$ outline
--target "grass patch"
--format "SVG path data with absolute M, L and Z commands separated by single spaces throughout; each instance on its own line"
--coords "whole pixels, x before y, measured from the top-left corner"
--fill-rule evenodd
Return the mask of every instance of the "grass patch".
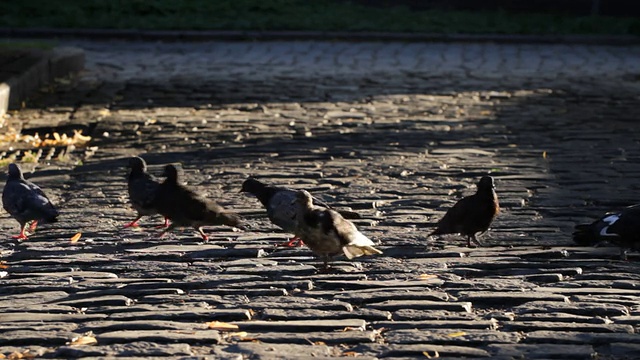
M 487 33 L 500 34 L 640 34 L 640 19 L 635 18 L 595 16 L 570 16 L 547 14 L 511 14 L 501 11 L 484 12 L 438 11 L 433 10 L 417 11 L 402 7 L 381 8 L 330 0 L 187 0 L 183 1 L 169 0 L 55 0 L 30 0 L 17 3 L 4 0 L 0 6 L 0 23 L 7 27 L 92 28 L 115 29 L 184 30 L 288 30 L 417 32 L 459 34 Z

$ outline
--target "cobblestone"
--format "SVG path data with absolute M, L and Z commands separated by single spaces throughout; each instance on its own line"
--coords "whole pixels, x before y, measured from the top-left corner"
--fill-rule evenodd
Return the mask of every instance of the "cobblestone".
M 571 241 L 572 226 L 636 201 L 640 153 L 636 108 L 640 97 L 640 46 L 462 43 L 331 42 L 307 41 L 170 43 L 62 41 L 62 45 L 84 48 L 87 68 L 79 77 L 57 85 L 54 92 L 42 92 L 9 118 L 7 123 L 26 132 L 81 129 L 92 136 L 92 152 L 77 149 L 68 153 L 68 162 L 25 164 L 26 176 L 45 188 L 61 209 L 60 223 L 44 226 L 26 242 L 7 239 L 0 243 L 0 354 L 28 351 L 48 358 L 187 357 L 234 359 L 351 357 L 396 359 L 420 357 L 575 358 L 631 358 L 638 353 L 638 253 L 621 262 L 617 247 L 580 248 Z M 337 208 L 358 214 L 354 222 L 386 255 L 349 261 L 337 258 L 330 274 L 316 271 L 322 265 L 307 248 L 285 249 L 274 246 L 289 237 L 268 222 L 258 201 L 239 193 L 240 183 L 252 174 L 269 182 L 307 189 Z M 226 228 L 208 228 L 211 240 L 206 244 L 187 230 L 157 239 L 159 217 L 143 220 L 142 230 L 120 229 L 135 216 L 127 203 L 125 171 L 128 156 L 141 154 L 158 176 L 164 163 L 181 162 L 188 183 L 247 218 L 250 228 L 239 233 Z M 456 200 L 473 192 L 479 176 L 492 173 L 503 209 L 488 233 L 481 237 L 484 247 L 467 248 L 461 236 L 427 238 L 430 229 Z M 94 346 L 75 346 L 72 338 L 91 333 L 99 343 Z M 213 320 L 239 326 L 228 331 L 207 328 Z M 3 217 L 0 226 L 7 233 L 16 230 L 15 220 Z M 68 240 L 79 231 L 83 235 L 77 243 Z

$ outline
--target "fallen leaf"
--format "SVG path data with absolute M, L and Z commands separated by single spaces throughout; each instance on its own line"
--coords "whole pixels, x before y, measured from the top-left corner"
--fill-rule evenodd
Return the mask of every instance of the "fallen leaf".
M 249 333 L 242 331 L 244 332 L 230 332 L 225 334 L 225 338 L 228 340 L 234 340 L 245 341 L 256 340 L 252 338 L 247 338 L 248 334 Z
M 36 355 L 29 352 L 31 351 L 27 349 L 22 352 L 15 351 L 12 353 L 7 357 L 9 360 L 28 359 L 33 359 L 37 356 Z
M 8 269 L 9 267 L 9 266 L 8 264 L 7 266 L 5 261 L 0 261 L 0 269 Z M 2 355 L 1 353 L 0 355 Z
M 452 337 L 458 337 L 467 335 L 467 333 L 463 331 L 458 331 L 460 332 L 456 332 L 447 334 L 447 336 Z
M 437 278 L 437 276 L 432 274 L 421 274 L 417 277 L 421 280 L 428 280 L 432 279 Z
M 427 352 L 429 351 L 425 351 L 424 350 L 423 355 L 425 355 L 425 357 L 430 358 L 439 358 L 439 353 L 435 350 L 434 349 L 434 354 L 432 355 Z
M 547 152 L 545 151 L 543 151 L 542 155 L 543 159 L 546 159 L 547 157 Z
M 90 335 L 85 335 L 79 337 L 73 338 L 69 344 L 71 346 L 96 345 L 98 343 L 96 338 L 94 336 Z
M 357 327 L 346 327 L 342 329 L 343 332 L 350 331 L 361 331 L 364 329 Z
M 217 321 L 213 321 L 205 323 L 208 327 L 210 329 L 222 331 L 230 331 L 237 330 L 240 328 L 236 325 Z
M 81 238 L 82 234 L 83 233 L 79 232 L 77 233 L 73 236 L 70 238 L 70 242 L 72 243 L 76 243 Z
M 317 341 L 312 343 L 315 345 L 326 345 L 326 343 L 322 341 Z
M 354 351 L 350 351 L 342 353 L 343 356 L 350 357 L 356 357 L 362 354 L 359 353 Z

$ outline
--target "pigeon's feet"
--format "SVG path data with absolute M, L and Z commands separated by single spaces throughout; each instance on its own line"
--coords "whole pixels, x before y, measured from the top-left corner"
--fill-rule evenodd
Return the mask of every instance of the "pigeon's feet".
M 169 221 L 169 219 L 165 217 L 164 223 L 161 225 L 156 226 L 157 229 L 161 229 L 168 228 L 170 226 Z
M 39 221 L 35 220 L 33 221 L 32 221 L 28 230 L 31 233 L 35 232 L 36 228 L 38 224 L 38 222 Z
M 135 220 L 125 225 L 124 224 L 124 228 L 135 227 L 133 228 L 139 227 L 138 220 L 138 219 Z
M 24 240 L 26 240 L 28 237 L 25 233 L 24 231 L 20 231 L 22 232 L 18 235 L 16 235 L 12 236 L 13 239 Z
M 292 237 L 289 241 L 282 243 L 276 245 L 276 246 L 293 247 L 300 247 L 304 245 L 304 243 L 300 238 L 296 237 Z

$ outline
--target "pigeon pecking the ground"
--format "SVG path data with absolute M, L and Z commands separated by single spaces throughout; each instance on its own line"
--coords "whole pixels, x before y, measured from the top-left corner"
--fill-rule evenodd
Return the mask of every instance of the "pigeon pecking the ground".
M 626 260 L 626 253 L 628 249 L 636 249 L 640 248 L 640 204 L 628 207 L 617 213 L 608 213 L 599 219 L 590 224 L 584 224 L 576 225 L 573 235 L 574 241 L 581 245 L 594 245 L 600 242 L 607 241 L 617 245 L 621 247 L 620 257 Z
M 142 216 L 147 216 L 159 214 L 153 205 L 156 194 L 160 186 L 160 182 L 152 175 L 147 172 L 147 166 L 145 161 L 139 157 L 131 157 L 129 161 L 130 172 L 128 178 L 128 190 L 129 198 L 133 208 L 137 211 L 138 215 L 133 221 L 123 226 L 126 228 L 139 226 L 138 223 Z M 169 221 L 166 216 L 164 224 L 157 227 L 164 228 L 169 227 Z
M 295 235 L 305 240 L 306 245 L 317 255 L 324 260 L 324 269 L 328 269 L 328 262 L 332 256 L 342 253 L 349 259 L 365 255 L 382 254 L 382 252 L 374 247 L 374 243 L 368 238 L 357 230 L 356 226 L 350 221 L 345 219 L 337 211 L 313 205 L 313 198 L 309 192 L 302 190 L 297 192 L 294 202 L 297 208 Z
M 20 233 L 12 238 L 21 239 L 27 239 L 28 236 L 26 228 L 30 222 L 29 232 L 34 232 L 39 221 L 52 222 L 56 222 L 59 214 L 55 207 L 44 193 L 41 188 L 30 181 L 25 180 L 21 169 L 18 164 L 11 163 L 8 167 L 8 178 L 2 194 L 3 208 L 20 223 Z
M 271 222 L 285 231 L 291 233 L 295 233 L 297 208 L 294 202 L 296 198 L 297 191 L 289 188 L 270 185 L 264 183 L 250 176 L 242 185 L 241 192 L 253 193 L 266 209 L 268 218 Z M 295 236 L 288 241 L 278 245 L 291 247 L 304 245 L 303 241 L 299 238 Z M 322 207 L 329 208 L 329 206 L 314 197 L 314 204 Z
M 170 231 L 176 227 L 183 227 L 190 226 L 197 230 L 203 240 L 208 241 L 208 237 L 202 229 L 203 226 L 210 225 L 225 225 L 235 227 L 241 227 L 242 219 L 238 214 L 228 211 L 214 201 L 208 199 L 189 188 L 178 181 L 178 169 L 173 165 L 167 165 L 164 171 L 165 181 L 161 184 L 155 200 L 154 205 L 158 212 L 171 220 L 171 225 L 164 230 L 160 235 L 161 236 Z
M 436 230 L 432 232 L 429 236 L 447 234 L 461 234 L 467 237 L 467 246 L 471 247 L 471 241 L 481 245 L 476 236 L 477 233 L 482 233 L 486 232 L 499 212 L 499 204 L 497 195 L 495 191 L 494 179 L 490 176 L 483 176 L 477 184 L 477 192 L 473 195 L 465 197 L 457 202 L 452 208 L 447 211 L 445 215 L 439 222 Z

